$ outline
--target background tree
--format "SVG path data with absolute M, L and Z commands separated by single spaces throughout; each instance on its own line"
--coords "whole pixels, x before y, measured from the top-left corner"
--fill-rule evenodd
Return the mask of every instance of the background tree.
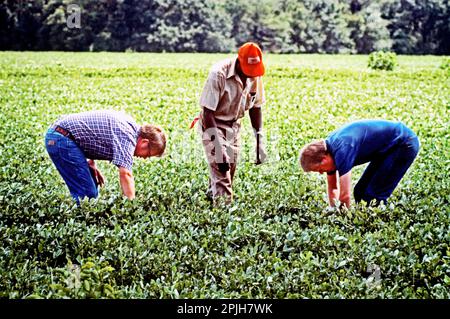
M 34 1 L 32 2 L 24 1 L 0 0 L 0 49 L 27 50 L 31 50 L 38 47 L 38 31 L 42 24 L 42 15 L 43 1 Z
M 248 1 L 226 1 L 226 11 L 231 16 L 232 24 L 232 33 L 238 46 L 246 42 L 251 41 L 258 43 L 263 49 L 272 52 L 292 52 L 290 37 L 290 33 L 289 14 L 280 6 L 278 1 L 270 0 L 250 0 Z
M 328 0 L 309 0 L 299 3 L 293 0 L 287 0 L 282 3 L 285 10 L 291 12 L 291 39 L 293 44 L 297 47 L 300 52 L 325 53 L 344 53 L 353 51 L 354 44 L 350 37 L 350 30 L 347 25 L 350 14 L 349 6 L 343 2 Z
M 0 0 L 0 50 L 34 50 L 115 51 L 222 52 L 233 52 L 242 42 L 253 41 L 259 43 L 265 51 L 287 53 L 303 52 L 314 53 L 368 53 L 379 50 L 390 50 L 405 54 L 450 54 L 450 0 L 286 0 L 68 0 Z M 74 4 L 80 7 L 81 13 L 81 28 L 72 28 L 66 23 L 69 16 L 68 7 Z
M 154 13 L 157 18 L 155 32 L 149 34 L 147 38 L 150 50 L 155 51 L 184 52 L 224 52 L 234 48 L 234 40 L 231 36 L 231 22 L 228 15 L 226 15 L 223 6 L 212 1 L 180 0 L 159 0 L 157 8 Z
M 383 3 L 383 12 L 386 19 L 390 21 L 388 26 L 393 42 L 393 48 L 395 52 L 407 54 L 407 53 L 424 54 L 428 53 L 449 54 L 450 50 L 450 8 L 448 0 L 429 0 L 425 1 L 419 0 L 390 0 Z
M 392 44 L 388 27 L 389 21 L 382 18 L 381 5 L 380 1 L 356 0 L 350 0 L 350 9 L 352 14 L 349 20 L 349 27 L 351 30 L 351 37 L 355 44 L 355 50 L 359 53 L 369 53 L 375 51 L 383 50 L 387 51 L 391 50 Z

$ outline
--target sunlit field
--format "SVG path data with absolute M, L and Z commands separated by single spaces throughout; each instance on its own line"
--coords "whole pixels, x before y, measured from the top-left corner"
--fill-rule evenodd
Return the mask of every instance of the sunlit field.
M 450 72 L 442 67 L 444 56 L 399 56 L 395 71 L 375 71 L 368 68 L 366 55 L 265 55 L 266 71 L 264 79 L 267 102 L 263 112 L 268 162 L 255 166 L 255 143 L 248 115 L 243 120 L 242 149 L 234 186 L 235 198 L 233 205 L 212 207 L 205 195 L 208 182 L 208 168 L 198 132 L 188 126 L 200 110 L 198 102 L 210 65 L 233 54 L 191 54 L 0 52 L 0 297 L 19 298 L 382 298 L 450 298 L 450 156 L 449 148 Z M 347 211 L 327 208 L 325 176 L 303 173 L 298 167 L 298 152 L 307 142 L 324 137 L 348 121 L 377 118 L 402 121 L 418 134 L 421 145 L 419 155 L 385 206 L 375 207 L 356 206 Z M 84 201 L 77 207 L 45 150 L 44 136 L 48 127 L 63 114 L 98 109 L 124 110 L 141 123 L 154 123 L 163 127 L 169 137 L 166 153 L 162 158 L 136 161 L 133 168 L 136 184 L 136 200 L 128 201 L 121 195 L 117 169 L 108 162 L 97 162 L 107 181 L 97 200 Z M 362 165 L 353 171 L 354 184 L 364 170 Z

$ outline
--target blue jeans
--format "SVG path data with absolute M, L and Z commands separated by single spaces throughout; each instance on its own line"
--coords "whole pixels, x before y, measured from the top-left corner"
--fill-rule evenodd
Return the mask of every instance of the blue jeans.
M 74 141 L 51 128 L 46 132 L 45 142 L 46 148 L 49 155 L 55 166 L 67 185 L 72 196 L 79 205 L 79 199 L 84 197 L 95 198 L 98 196 L 98 188 L 92 176 L 86 157 L 82 151 Z
M 391 149 L 386 153 L 372 160 L 365 170 L 362 176 L 355 186 L 354 191 L 355 202 L 359 202 L 363 200 L 369 204 L 374 199 L 377 205 L 382 201 L 387 202 L 387 199 L 392 193 L 414 160 L 419 150 L 419 142 L 417 136 L 411 136 L 406 142 Z

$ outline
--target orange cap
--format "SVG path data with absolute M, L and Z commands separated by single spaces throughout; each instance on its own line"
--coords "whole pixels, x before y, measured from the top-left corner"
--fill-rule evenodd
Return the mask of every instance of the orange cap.
M 262 51 L 256 43 L 251 42 L 247 42 L 240 47 L 238 51 L 238 58 L 240 66 L 244 74 L 250 77 L 254 77 L 263 76 L 265 72 L 265 68 L 262 59 Z

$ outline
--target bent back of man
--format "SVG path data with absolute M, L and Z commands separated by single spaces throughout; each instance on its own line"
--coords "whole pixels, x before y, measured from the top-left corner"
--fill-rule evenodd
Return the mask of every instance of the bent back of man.
M 162 155 L 165 149 L 166 141 L 165 135 L 159 127 L 152 125 L 139 126 L 130 116 L 122 112 L 102 110 L 65 115 L 54 123 L 47 132 L 45 142 L 49 155 L 68 187 L 73 198 L 79 203 L 79 197 L 97 198 L 98 194 L 98 187 L 104 184 L 103 176 L 97 167 L 94 160 L 108 160 L 118 167 L 120 184 L 124 195 L 130 199 L 135 198 L 134 178 L 132 174 L 133 156 L 145 158 Z
M 331 206 L 336 199 L 350 207 L 351 169 L 355 166 L 370 162 L 354 189 L 354 197 L 356 202 L 363 200 L 369 203 L 374 200 L 378 202 L 386 202 L 417 155 L 419 148 L 419 142 L 415 133 L 402 123 L 383 120 L 363 120 L 350 123 L 329 134 L 326 139 L 309 144 L 302 149 L 300 157 L 300 164 L 305 171 L 327 172 L 328 193 Z

